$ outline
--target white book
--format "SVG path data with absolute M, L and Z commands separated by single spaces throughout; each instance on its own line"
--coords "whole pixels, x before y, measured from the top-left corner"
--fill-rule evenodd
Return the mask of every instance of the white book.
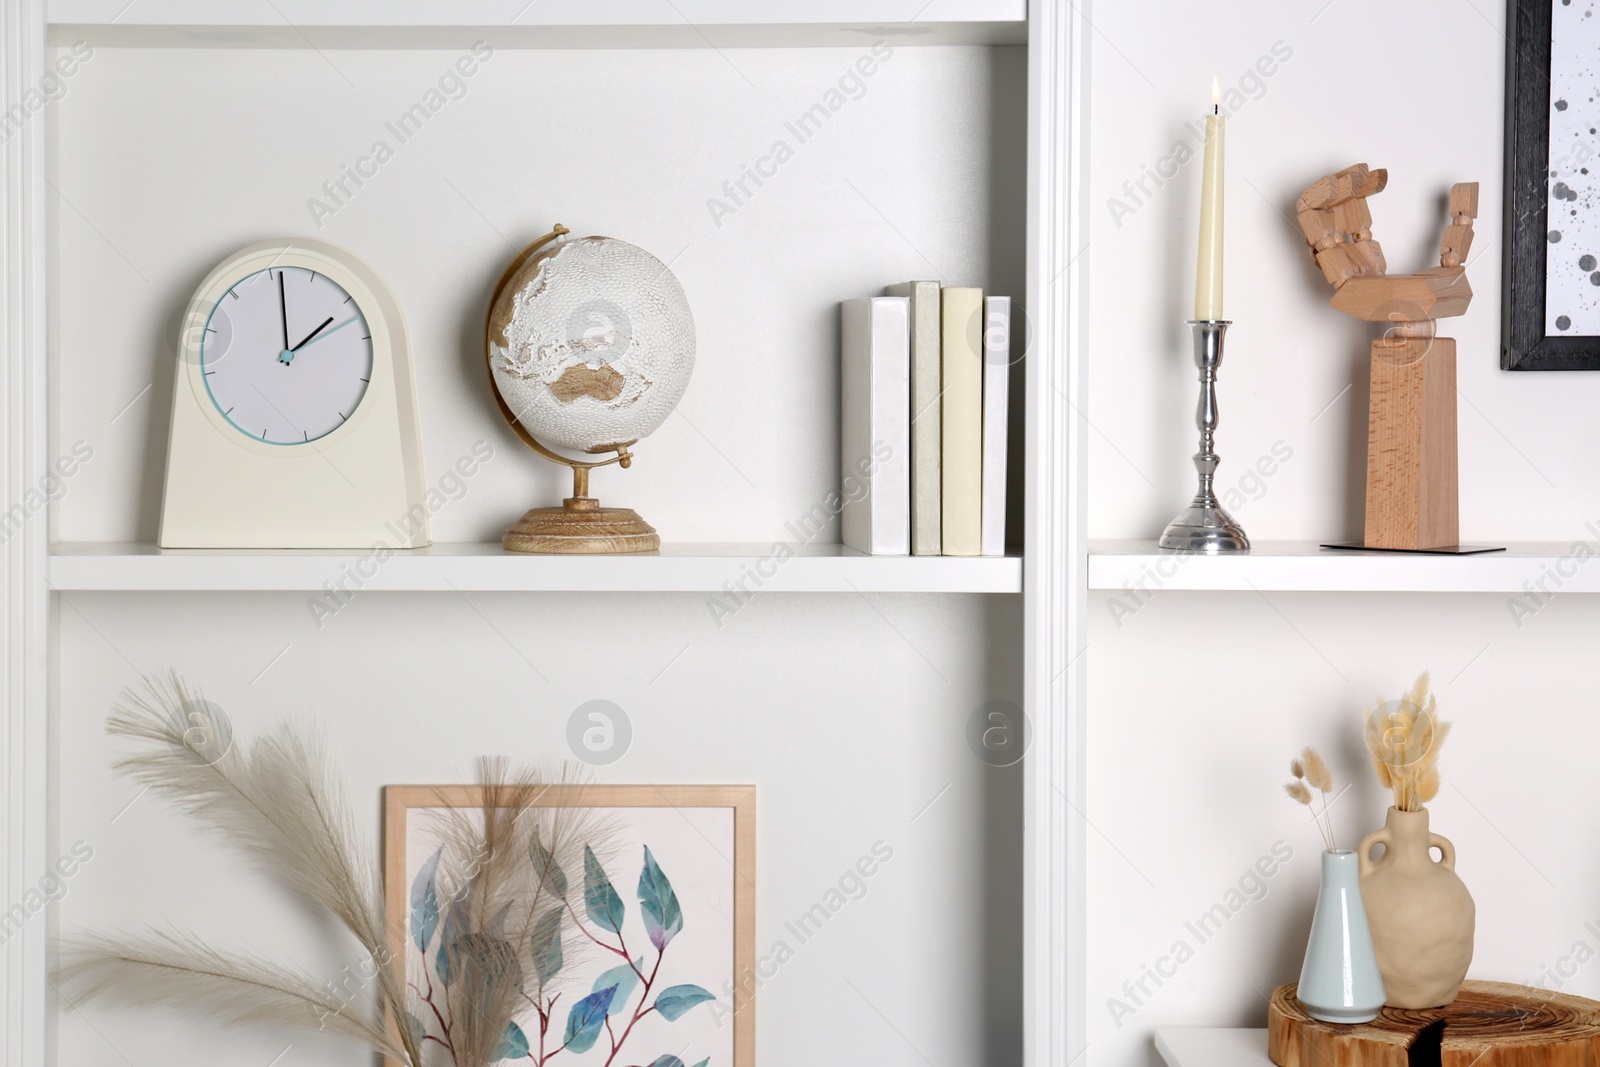
M 941 532 L 943 554 L 958 556 L 981 555 L 982 500 L 983 298 L 982 289 L 949 287 L 942 290 L 942 455 Z
M 1011 301 L 1010 297 L 992 296 L 984 299 L 984 337 L 982 456 L 982 514 L 981 551 L 984 556 L 1004 556 L 1006 544 L 1006 497 Z
M 911 552 L 917 555 L 941 555 L 941 393 L 942 389 L 941 342 L 941 289 L 939 281 L 914 281 L 886 287 L 885 294 L 910 298 L 911 374 Z
M 841 537 L 845 546 L 874 555 L 907 555 L 910 550 L 910 359 L 909 300 L 905 297 L 889 296 L 851 299 L 841 304 Z

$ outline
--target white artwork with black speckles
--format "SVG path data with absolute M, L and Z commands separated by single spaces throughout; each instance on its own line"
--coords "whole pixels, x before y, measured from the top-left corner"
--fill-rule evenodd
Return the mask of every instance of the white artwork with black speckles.
M 1546 334 L 1552 336 L 1600 336 L 1600 132 L 1600 14 L 1600 0 L 1552 0 L 1551 105 L 1549 123 L 1549 173 L 1546 287 Z

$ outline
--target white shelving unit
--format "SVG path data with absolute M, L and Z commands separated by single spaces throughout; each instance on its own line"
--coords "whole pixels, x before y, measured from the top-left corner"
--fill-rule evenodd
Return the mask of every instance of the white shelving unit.
M 1226 1028 L 1162 1027 L 1155 1032 L 1155 1047 L 1167 1067 L 1269 1067 L 1273 1063 L 1267 1054 L 1268 1031 L 1263 1028 Z
M 508 46 L 550 48 L 657 48 L 853 46 L 881 37 L 914 44 L 1022 44 L 1028 40 L 1026 0 L 934 0 L 908 4 L 899 0 L 832 0 L 802 4 L 763 3 L 759 0 L 629 0 L 600 4 L 574 0 L 460 0 L 450 2 L 365 0 L 214 0 L 50 0 L 51 36 L 113 46 L 348 48 L 447 47 L 469 44 L 487 29 Z
M 65 543 L 54 546 L 50 560 L 49 585 L 59 591 L 320 591 L 329 580 L 366 591 L 687 592 L 734 593 L 739 596 L 776 592 L 988 593 L 1011 594 L 1022 592 L 1022 557 L 873 557 L 834 545 L 801 546 L 791 557 L 768 544 L 666 544 L 657 556 L 515 556 L 490 543 L 444 543 L 379 558 L 371 552 L 298 550 L 269 553 L 239 551 L 163 550 L 147 544 Z
M 1091 589 L 1119 590 L 1124 588 L 1201 591 L 1526 593 L 1528 584 L 1544 582 L 1544 592 L 1600 592 L 1600 567 L 1589 567 L 1590 549 L 1575 553 L 1572 543 L 1530 542 L 1508 544 L 1503 551 L 1459 556 L 1324 549 L 1316 542 L 1258 542 L 1247 555 L 1183 556 L 1159 550 L 1154 541 L 1094 541 L 1090 542 L 1088 581 Z
M 768 623 L 741 621 L 737 644 L 698 644 L 694 656 L 724 654 L 737 698 L 764 712 L 742 718 L 778 734 L 763 747 L 783 754 L 768 774 L 789 776 L 763 798 L 763 870 L 778 873 L 765 884 L 773 894 L 793 888 L 794 872 L 781 867 L 788 840 L 816 820 L 816 781 L 840 761 L 811 754 L 791 733 L 807 725 L 816 732 L 845 721 L 854 676 L 863 687 L 884 692 L 881 732 L 906 730 L 894 771 L 853 783 L 839 793 L 846 808 L 855 811 L 865 790 L 890 806 L 911 795 L 898 773 L 927 762 L 923 730 L 946 730 L 941 703 L 981 693 L 991 671 L 1020 694 L 1033 731 L 1019 784 L 973 797 L 992 825 L 1017 825 L 1020 844 L 1001 843 L 965 810 L 958 828 L 966 836 L 941 841 L 931 819 L 918 824 L 925 860 L 976 871 L 1008 848 L 1003 869 L 1020 872 L 1021 919 L 978 915 L 974 907 L 969 927 L 946 932 L 964 953 L 983 965 L 1021 971 L 1021 1008 L 978 998 L 940 1016 L 919 1004 L 926 1034 L 901 1018 L 897 1026 L 858 988 L 860 1024 L 882 1030 L 883 1041 L 943 1042 L 947 1025 L 962 1035 L 1020 1029 L 986 1057 L 997 1066 L 1067 1067 L 1084 1047 L 1083 665 L 1071 652 L 1086 608 L 1082 380 L 1079 355 L 1083 264 L 1074 234 L 1085 212 L 1081 91 L 1090 29 L 1081 12 L 1069 5 L 1024 0 L 0 0 L 0 85 L 8 109 L 39 83 L 61 49 L 85 40 L 97 50 L 95 77 L 128 62 L 145 76 L 144 91 L 177 94 L 139 111 L 139 119 L 176 129 L 189 120 L 184 103 L 210 93 L 134 55 L 140 49 L 180 50 L 209 72 L 228 71 L 235 59 L 267 71 L 279 87 L 294 82 L 266 56 L 293 52 L 339 52 L 370 81 L 387 63 L 419 75 L 394 104 L 404 111 L 439 76 L 436 60 L 406 68 L 418 50 L 460 49 L 490 32 L 498 50 L 705 50 L 704 68 L 732 81 L 715 53 L 747 47 L 794 59 L 792 50 L 831 46 L 859 51 L 885 39 L 897 49 L 947 49 L 952 72 L 988 92 L 990 73 L 960 50 L 1026 46 L 1026 80 L 988 118 L 1007 128 L 1010 156 L 989 165 L 994 174 L 1025 172 L 1027 215 L 996 203 L 974 205 L 986 223 L 1009 228 L 968 259 L 977 263 L 1005 262 L 1020 284 L 1033 344 L 1011 399 L 1017 425 L 1026 427 L 1021 484 L 1023 553 L 1000 558 L 868 558 L 827 544 L 800 546 L 791 559 L 775 554 L 764 534 L 732 542 L 667 543 L 658 557 L 524 558 L 507 556 L 491 543 L 441 543 L 379 562 L 364 552 L 161 552 L 145 540 L 152 537 L 150 493 L 158 493 L 163 382 L 122 396 L 113 338 L 106 365 L 110 384 L 82 373 L 85 317 L 76 301 L 93 285 L 136 308 L 179 299 L 199 266 L 190 251 L 176 247 L 139 256 L 137 265 L 116 247 L 146 205 L 121 208 L 126 220 L 104 218 L 105 205 L 84 194 L 80 177 L 121 167 L 130 178 L 171 162 L 137 154 L 114 161 L 95 157 L 95 134 L 80 135 L 71 151 L 56 143 L 53 122 L 43 111 L 5 141 L 0 175 L 0 323 L 6 344 L 5 374 L 0 377 L 0 514 L 24 517 L 1 545 L 0 627 L 4 627 L 7 655 L 0 663 L 0 901 L 17 901 L 41 882 L 83 792 L 94 792 L 105 776 L 101 753 L 84 753 L 84 731 L 105 708 L 83 705 L 83 662 L 100 657 L 120 677 L 140 656 L 117 646 L 132 640 L 158 642 L 175 618 L 196 646 L 232 640 L 246 604 L 251 615 L 281 610 L 307 627 L 299 596 L 341 581 L 384 596 L 363 599 L 326 637 L 252 649 L 244 684 L 319 668 L 311 642 L 381 641 L 400 645 L 393 657 L 344 658 L 370 686 L 403 684 L 389 671 L 427 671 L 423 656 L 446 627 L 428 613 L 438 608 L 411 593 L 511 593 L 520 595 L 459 609 L 465 624 L 494 626 L 485 646 L 507 657 L 506 674 L 525 670 L 526 657 L 511 661 L 517 624 L 559 626 L 561 613 L 592 604 L 601 622 L 586 637 L 610 638 L 614 623 L 659 637 L 673 624 L 664 609 L 647 608 L 671 598 L 636 594 L 721 594 L 733 585 L 761 594 Z M 5 1067 L 55 1067 L 70 1013 L 54 1007 L 47 978 L 49 927 L 34 923 L 0 947 L 0 1063 Z M 156 410 L 134 447 L 138 455 L 108 457 L 43 511 L 33 501 L 75 422 L 92 417 L 126 434 L 152 396 Z M 882 631 L 871 639 L 892 651 L 867 667 L 850 629 L 817 624 L 806 597 L 768 599 L 766 593 L 888 594 L 861 607 L 860 616 Z M 827 702 L 839 707 L 771 713 L 760 690 L 764 672 L 790 668 L 821 649 L 810 681 L 835 687 Z M 445 375 L 443 388 L 424 383 L 424 441 L 485 417 L 471 392 Z M 700 694 L 671 688 L 693 668 L 687 645 L 662 666 L 651 664 L 642 677 L 690 726 L 725 730 L 714 711 L 682 711 L 701 702 Z M 775 367 L 802 367 L 812 383 L 831 353 L 793 335 L 754 348 Z M 805 463 L 772 465 L 770 476 L 797 484 L 780 485 L 778 520 L 800 513 L 816 498 Z M 104 240 L 94 255 L 118 270 L 112 251 L 150 287 L 72 273 L 81 269 L 85 241 Z M 905 647 L 925 614 L 929 632 L 952 648 L 949 676 Z M 194 226 L 228 217 L 229 197 L 244 198 L 219 179 L 193 201 Z M 776 409 L 814 430 L 809 394 L 781 380 L 759 403 L 796 406 Z M 89 508 L 99 525 L 88 539 L 51 539 L 62 508 Z M 969 162 L 940 143 L 929 187 L 953 173 L 969 181 Z M 434 306 L 423 306 L 420 351 L 433 328 L 434 350 L 460 342 L 460 328 L 426 321 Z M 99 107 L 94 120 L 116 125 L 119 102 L 79 103 L 90 93 L 87 80 L 71 85 L 75 107 Z M 996 922 L 1017 924 L 1001 952 L 987 952 L 981 941 Z M 960 901 L 984 887 L 946 878 L 934 895 Z M 794 270 L 792 251 L 770 235 L 761 257 Z M 782 239 L 808 243 L 819 235 L 811 225 L 784 219 Z M 213 124 L 206 136 L 246 149 L 252 136 Z M 977 779 L 957 730 L 938 750 L 960 749 L 961 776 Z M 454 206 L 469 223 L 495 225 L 477 203 Z M 757 940 L 778 936 L 781 914 L 765 911 Z M 628 663 L 589 661 L 595 675 L 626 674 Z M 761 994 L 779 1001 L 805 981 L 797 976 Z M 762 208 L 781 218 L 787 193 L 767 193 Z M 88 620 L 96 610 L 130 622 L 120 631 Z M 658 501 L 628 499 L 653 519 L 669 510 Z M 667 772 L 693 779 L 700 773 L 693 755 Z M 703 110 L 690 125 L 721 128 L 723 116 Z M 381 127 L 381 112 L 353 126 L 364 136 Z M 790 190 L 820 179 L 796 166 Z M 729 175 L 748 154 L 743 146 L 729 148 Z M 706 626 L 701 598 L 681 602 Z M 895 1005 L 896 992 L 869 988 L 872 998 Z M 399 175 L 371 200 L 408 187 Z M 317 182 L 280 191 L 303 199 Z M 938 700 L 922 701 L 925 685 L 940 685 Z M 153 350 L 154 322 L 137 343 Z M 516 507 L 527 507 L 526 486 L 516 485 Z M 718 773 L 738 776 L 738 764 L 717 763 Z M 989 892 L 1017 893 L 1016 877 Z M 802 810 L 789 787 L 811 793 Z M 149 202 L 152 219 L 174 206 Z M 474 487 L 472 507 L 494 490 Z M 121 462 L 125 478 L 100 473 Z M 281 126 L 264 127 L 267 138 L 285 136 Z M 992 983 L 995 976 L 979 972 L 970 982 Z

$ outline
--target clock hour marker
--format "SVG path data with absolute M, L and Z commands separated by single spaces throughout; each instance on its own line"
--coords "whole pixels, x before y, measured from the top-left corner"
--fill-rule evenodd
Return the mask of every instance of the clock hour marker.
M 369 383 L 371 379 L 365 378 L 358 379 L 364 383 Z
M 339 412 L 339 417 L 340 415 L 341 422 L 346 421 L 346 417 L 343 412 Z
M 353 298 L 349 296 L 347 296 L 343 302 L 344 303 L 350 303 Z
M 233 297 L 235 300 L 239 300 L 238 294 L 232 289 L 229 290 L 229 295 Z

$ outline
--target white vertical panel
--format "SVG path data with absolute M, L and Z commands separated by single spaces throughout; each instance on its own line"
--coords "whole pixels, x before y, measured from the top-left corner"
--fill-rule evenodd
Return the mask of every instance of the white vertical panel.
M 48 514 L 38 495 L 46 463 L 45 136 L 48 104 L 34 110 L 46 56 L 43 0 L 4 0 L 0 10 L 0 98 L 7 113 L 20 117 L 4 140 L 0 195 L 0 336 L 4 337 L 5 357 L 0 392 L 0 527 L 6 531 L 0 587 L 0 624 L 5 634 L 5 656 L 0 662 L 0 697 L 5 703 L 0 741 L 0 910 L 26 905 L 26 918 L 0 949 L 0 1063 L 7 1067 L 42 1064 L 45 1048 L 47 915 L 26 902 L 48 863 L 47 644 L 48 610 L 45 577 Z
M 1076 5 L 1030 4 L 1028 296 L 1022 313 L 1013 315 L 1013 333 L 1032 340 L 1026 364 L 1026 551 L 1025 600 L 1027 709 L 1035 734 L 1027 766 L 1027 825 L 1025 907 L 1026 1062 L 1033 1067 L 1064 1067 L 1078 1058 L 1084 1047 L 1083 986 L 1085 943 L 1083 772 L 1084 636 L 1081 621 L 1086 589 L 1084 405 L 1081 303 L 1086 262 L 1080 262 L 1087 100 L 1082 88 L 1087 72 L 1087 18 Z

